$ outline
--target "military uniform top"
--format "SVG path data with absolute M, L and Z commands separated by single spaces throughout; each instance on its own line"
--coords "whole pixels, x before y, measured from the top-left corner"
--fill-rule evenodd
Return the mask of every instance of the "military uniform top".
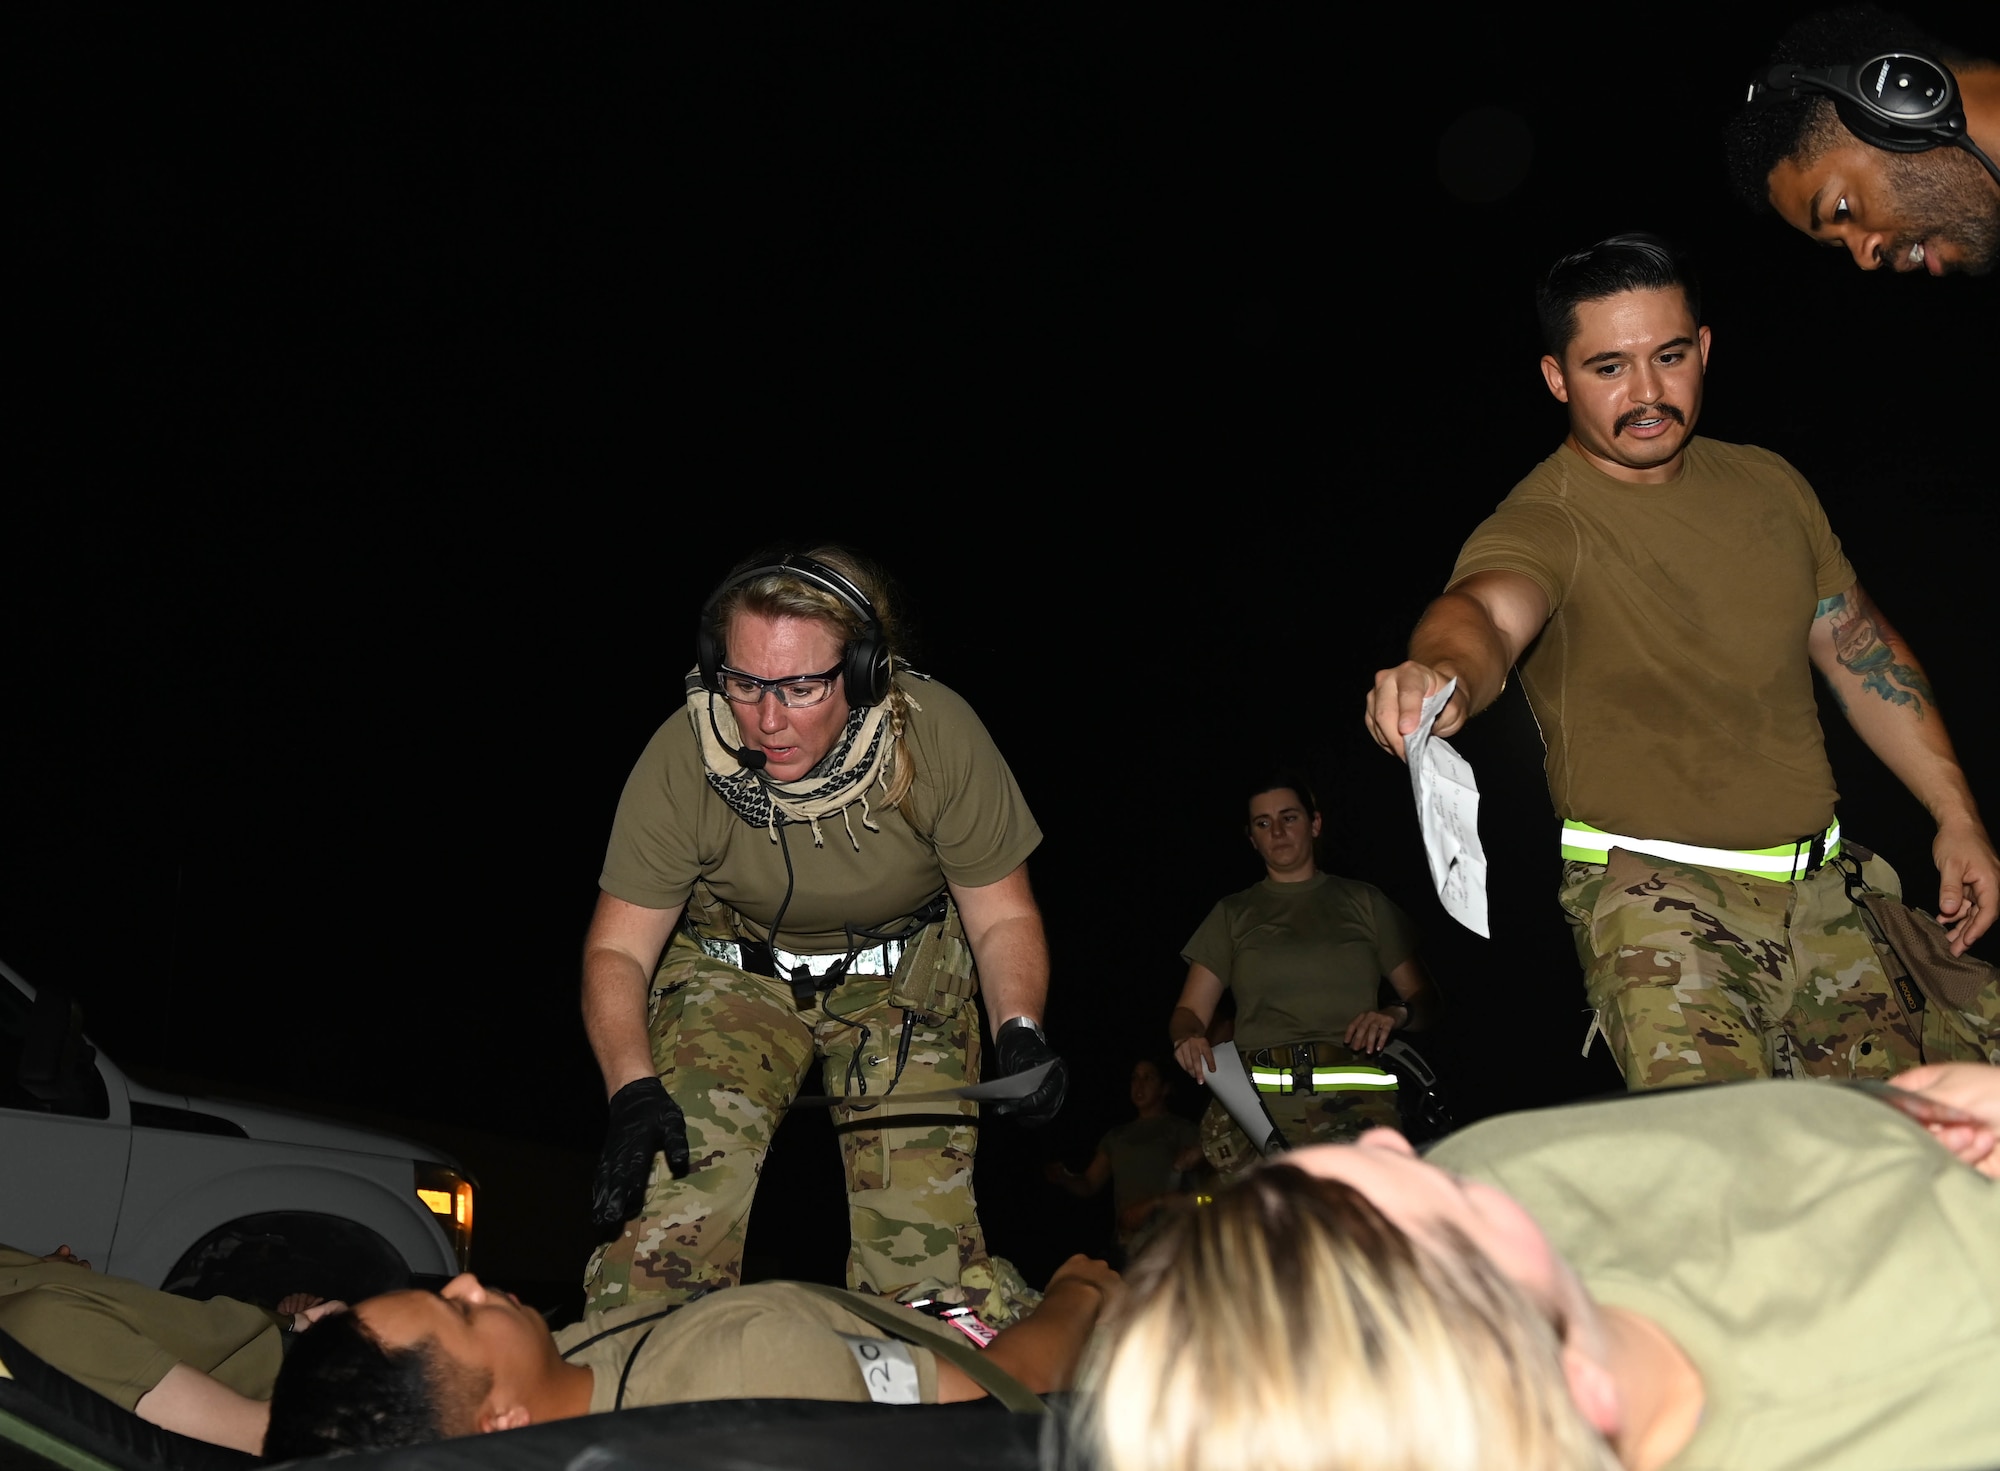
M 1500 1187 L 1526 1206 L 1598 1301 L 1644 1314 L 1664 1327 L 1700 1370 L 1707 1399 L 1700 1428 L 1673 1471 L 1827 1471 L 2000 1466 L 2000 1186 L 1960 1163 L 1922 1130 L 1863 1091 L 1842 1086 L 1761 1080 L 1499 1117 L 1462 1131 L 1428 1152 L 1433 1162 Z
M 130 1411 L 178 1363 L 185 1363 L 250 1398 L 268 1399 L 282 1358 L 280 1319 L 263 1309 L 224 1296 L 198 1302 L 70 1263 L 52 1263 L 10 1247 L 0 1246 L 0 1328 L 52 1367 Z
M 1112 1174 L 1114 1211 L 1120 1214 L 1130 1205 L 1178 1189 L 1180 1176 L 1172 1161 L 1186 1148 L 1200 1144 L 1198 1130 L 1192 1122 L 1171 1112 L 1152 1118 L 1137 1118 L 1114 1128 L 1105 1134 L 1098 1147 L 1109 1159 Z
M 625 1380 L 624 1407 L 723 1399 L 768 1397 L 867 1402 L 872 1398 L 849 1339 L 879 1342 L 889 1338 L 883 1329 L 818 1294 L 793 1283 L 768 1282 L 714 1292 L 653 1322 L 634 1325 L 572 1353 L 572 1349 L 606 1330 L 659 1311 L 658 1304 L 640 1303 L 592 1315 L 554 1335 L 569 1362 L 588 1366 L 594 1375 L 591 1413 L 613 1410 L 622 1376 Z M 921 1313 L 876 1298 L 871 1301 L 895 1307 L 909 1323 L 903 1338 L 917 1375 L 917 1402 L 937 1402 L 937 1355 L 922 1344 L 957 1331 Z
M 881 927 L 915 911 L 949 882 L 976 888 L 1002 880 L 1029 857 L 1042 835 L 1003 757 L 969 704 L 943 684 L 899 674 L 896 683 L 912 700 L 904 736 L 916 763 L 908 817 L 882 802 L 881 788 L 870 787 L 868 817 L 880 831 L 865 829 L 859 800 L 844 812 L 818 821 L 824 841 L 814 844 L 810 826 L 789 825 L 786 834 L 796 878 L 780 944 L 799 953 L 836 953 L 848 948 L 844 926 Z M 641 907 L 672 910 L 687 902 L 698 881 L 764 936 L 787 891 L 785 858 L 769 829 L 749 825 L 708 786 L 694 729 L 684 710 L 664 722 L 640 757 L 622 794 L 599 884 L 606 893 Z
M 1522 480 L 1462 548 L 1451 582 L 1485 571 L 1515 571 L 1535 581 L 1551 603 L 1551 621 L 1520 665 L 1523 686 L 1547 744 L 1546 774 L 1558 815 L 1629 836 L 1730 848 L 1769 847 L 1819 831 L 1830 823 L 1837 795 L 1818 720 L 1806 643 L 1818 600 L 1849 590 L 1856 576 L 1809 485 L 1787 462 L 1766 450 L 1693 437 L 1675 479 L 1658 485 L 1632 485 L 1603 474 L 1566 443 Z
M 1236 1045 L 1246 1051 L 1303 1040 L 1339 1040 L 1351 1019 L 1378 1004 L 1380 980 L 1414 955 L 1415 932 L 1406 915 L 1374 885 L 1317 872 L 1311 879 L 1293 884 L 1267 879 L 1219 902 L 1189 941 L 1181 958 L 1209 969 L 1237 994 Z

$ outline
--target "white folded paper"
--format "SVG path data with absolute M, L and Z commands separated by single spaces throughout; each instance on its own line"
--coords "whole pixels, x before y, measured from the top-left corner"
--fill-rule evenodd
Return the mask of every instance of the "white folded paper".
M 1418 728 L 1404 739 L 1421 831 L 1434 883 L 1444 908 L 1453 917 L 1480 936 L 1490 938 L 1486 892 L 1486 860 L 1477 831 L 1478 790 L 1470 765 L 1443 740 L 1431 735 L 1435 720 L 1456 689 L 1455 678 L 1424 702 Z
M 1269 1156 L 1282 1152 L 1284 1145 L 1262 1105 L 1258 1094 L 1234 1046 L 1228 1042 L 1213 1046 L 1214 1067 L 1204 1080 L 1217 1099 L 1262 1155 Z

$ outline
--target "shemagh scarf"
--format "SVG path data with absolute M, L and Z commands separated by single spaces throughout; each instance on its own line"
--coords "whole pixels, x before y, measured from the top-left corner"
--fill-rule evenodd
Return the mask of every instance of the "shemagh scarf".
M 860 851 L 848 809 L 859 802 L 863 827 L 871 831 L 880 831 L 870 816 L 867 792 L 871 782 L 887 790 L 887 769 L 895 741 L 888 703 L 852 710 L 835 744 L 806 776 L 794 782 L 778 782 L 744 768 L 724 747 L 743 745 L 732 704 L 702 687 L 697 673 L 687 680 L 687 712 L 697 734 L 707 782 L 748 825 L 767 828 L 773 843 L 778 841 L 777 826 L 781 820 L 809 824 L 815 846 L 824 846 L 819 819 L 840 811 L 850 842 Z

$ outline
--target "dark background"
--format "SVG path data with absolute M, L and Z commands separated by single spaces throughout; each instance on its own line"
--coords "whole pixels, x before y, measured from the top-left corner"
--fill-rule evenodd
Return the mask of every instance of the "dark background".
M 1778 449 L 1810 476 L 1869 587 L 1926 659 L 1976 790 L 2000 802 L 1992 670 L 1994 285 L 1865 275 L 1728 197 L 1717 131 L 1793 8 L 1757 0 L 1715 32 L 1673 13 L 1438 14 L 1363 30 L 1331 8 L 747 6 L 727 17 L 464 8 L 262 8 L 197 22 L 158 7 L 47 8 L 18 22 L 14 465 L 5 510 L 5 713 L 0 722 L 0 953 L 29 978 L 79 986 L 99 1042 L 130 1067 L 396 1117 L 465 1151 L 489 1181 L 479 1265 L 525 1278 L 567 1279 L 586 1244 L 582 1178 L 601 1123 L 601 1091 L 575 1015 L 575 957 L 618 789 L 649 732 L 676 708 L 697 608 L 725 568 L 758 543 L 844 540 L 896 572 L 924 666 L 974 701 L 1048 833 L 1032 865 L 1055 956 L 1050 1031 L 1077 1073 L 1065 1117 L 1042 1135 L 989 1125 L 978 1180 L 990 1241 L 1037 1278 L 1110 1223 L 1041 1182 L 1044 1158 L 1082 1163 L 1124 1105 L 1130 1060 L 1161 1050 L 1186 938 L 1216 899 L 1261 874 L 1239 828 L 1242 776 L 1272 758 L 1306 764 L 1328 800 L 1328 866 L 1379 883 L 1416 916 L 1455 1015 L 1436 1046 L 1463 1118 L 1615 1086 L 1609 1063 L 1577 1056 L 1584 1027 L 1533 723 L 1516 693 L 1455 742 L 1480 775 L 1495 924 L 1490 943 L 1448 921 L 1429 890 L 1404 771 L 1365 739 L 1360 697 L 1444 579 L 1461 538 L 1564 431 L 1537 371 L 1529 289 L 1553 256 L 1624 228 L 1663 229 L 1696 250 L 1715 334 L 1703 431 Z M 751 1242 L 756 1270 L 833 1278 L 845 1246 L 837 1166 L 822 1118 L 781 1133 Z M 1846 830 L 1899 861 L 1914 900 L 1935 903 L 1927 818 L 1827 710 Z M 1993 52 L 1990 7 L 1928 7 L 1946 38 Z

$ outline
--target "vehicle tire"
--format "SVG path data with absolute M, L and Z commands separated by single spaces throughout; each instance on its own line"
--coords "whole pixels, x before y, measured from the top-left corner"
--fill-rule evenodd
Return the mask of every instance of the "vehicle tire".
M 351 1302 L 410 1285 L 409 1266 L 388 1242 L 371 1228 L 334 1216 L 300 1212 L 249 1215 L 215 1229 L 184 1253 L 163 1284 L 164 1290 L 197 1299 L 226 1296 L 269 1308 L 288 1294 L 301 1292 Z

